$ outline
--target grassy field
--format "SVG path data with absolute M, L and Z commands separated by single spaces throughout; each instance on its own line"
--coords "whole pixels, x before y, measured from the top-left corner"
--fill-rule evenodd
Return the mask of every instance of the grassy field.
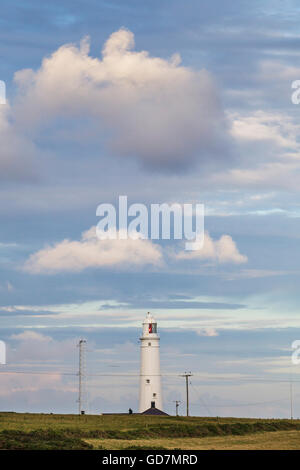
M 100 448 L 104 448 L 112 450 L 119 450 L 131 448 L 156 449 L 162 448 L 170 450 L 174 449 L 189 450 L 300 450 L 300 431 L 278 431 L 274 432 L 257 433 L 243 436 L 234 436 L 230 435 L 222 437 L 216 437 L 169 439 L 164 438 L 157 442 L 157 439 L 139 440 L 133 440 L 129 443 L 121 440 L 99 440 L 95 439 L 87 440 L 95 449 Z
M 300 421 L 227 418 L 178 417 L 127 415 L 114 415 L 92 416 L 4 413 L 0 413 L 0 449 L 138 449 L 236 449 L 300 449 Z

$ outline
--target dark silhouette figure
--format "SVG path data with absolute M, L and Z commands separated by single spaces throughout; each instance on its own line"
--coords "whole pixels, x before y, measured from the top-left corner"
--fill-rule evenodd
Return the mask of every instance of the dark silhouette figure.
M 129 414 L 133 414 L 133 412 L 131 408 L 129 408 Z

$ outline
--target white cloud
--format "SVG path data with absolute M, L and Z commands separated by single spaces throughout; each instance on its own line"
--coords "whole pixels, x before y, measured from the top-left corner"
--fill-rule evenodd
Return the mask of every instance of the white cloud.
M 205 329 L 197 330 L 196 332 L 198 336 L 214 337 L 219 336 L 219 334 L 215 328 L 203 328 Z
M 16 347 L 9 349 L 9 353 L 10 363 L 28 362 L 55 361 L 62 358 L 65 360 L 72 360 L 76 351 L 76 339 L 69 339 L 58 341 L 47 335 L 31 330 L 26 330 L 20 333 L 11 335 L 9 339 L 16 342 Z
M 261 81 L 267 82 L 270 86 L 275 84 L 277 87 L 281 86 L 285 92 L 286 85 L 290 86 L 292 81 L 300 77 L 300 68 L 278 60 L 274 60 L 268 59 L 260 62 L 259 67 L 258 76 Z
M 47 343 L 52 341 L 52 338 L 43 334 L 30 330 L 17 334 L 13 334 L 10 338 L 14 340 L 21 341 L 27 341 L 31 342 L 36 341 L 41 342 L 45 342 Z
M 134 34 L 124 28 L 111 34 L 102 51 L 102 59 L 89 56 L 89 39 L 84 39 L 79 48 L 72 44 L 63 45 L 49 57 L 44 59 L 39 70 L 21 70 L 14 75 L 20 90 L 15 111 L 17 122 L 32 128 L 50 121 L 58 117 L 73 118 L 91 118 L 98 131 L 93 133 L 102 140 L 107 139 L 109 147 L 118 155 L 135 156 L 147 165 L 168 168 L 182 165 L 187 166 L 194 159 L 206 160 L 220 153 L 224 155 L 227 132 L 227 125 L 212 76 L 205 70 L 197 71 L 180 65 L 180 57 L 176 54 L 169 60 L 149 56 L 147 51 L 134 52 Z
M 231 236 L 227 235 L 222 235 L 219 240 L 213 240 L 207 232 L 205 234 L 203 248 L 199 250 L 195 251 L 182 251 L 176 254 L 175 257 L 178 260 L 209 260 L 223 264 L 224 263 L 228 263 L 239 264 L 247 262 L 247 256 L 241 254 Z
M 88 268 L 101 268 L 108 269 L 115 268 L 126 270 L 139 269 L 148 265 L 157 268 L 165 265 L 162 248 L 148 239 L 141 239 L 137 233 L 137 239 L 119 239 L 119 231 L 116 239 L 101 239 L 97 238 L 95 226 L 90 229 L 82 233 L 81 240 L 77 241 L 66 239 L 51 246 L 46 247 L 29 256 L 22 269 L 33 274 L 43 273 L 52 274 L 59 272 L 79 272 Z M 166 254 L 175 261 L 186 260 L 206 260 L 222 264 L 228 263 L 239 264 L 247 262 L 247 257 L 241 254 L 232 238 L 228 235 L 222 235 L 219 240 L 213 240 L 208 233 L 205 233 L 203 249 L 195 251 L 181 251 L 176 253 L 173 249 L 166 250 Z
M 230 113 L 228 115 L 232 123 L 231 134 L 235 142 L 237 151 L 240 155 L 238 165 L 221 172 L 215 172 L 210 175 L 209 180 L 210 184 L 220 187 L 240 188 L 271 189 L 278 189 L 299 190 L 300 152 L 299 134 L 300 130 L 300 125 L 293 117 L 283 112 L 267 112 L 260 110 L 248 114 Z
M 0 105 L 0 179 L 7 180 L 32 180 L 36 178 L 35 165 L 36 149 L 31 141 L 23 135 L 16 127 L 12 121 L 11 116 L 12 111 L 8 103 L 4 105 Z
M 47 273 L 51 274 L 62 271 L 78 272 L 88 268 L 111 268 L 115 267 L 128 269 L 144 267 L 145 265 L 160 266 L 162 262 L 162 254 L 158 245 L 154 245 L 150 240 L 136 239 L 99 240 L 96 235 L 95 226 L 83 233 L 80 241 L 73 241 L 66 239 L 52 246 L 47 247 L 31 255 L 24 265 L 24 269 L 31 273 Z
M 14 289 L 14 287 L 10 281 L 7 281 L 3 283 L 0 283 L 0 289 L 3 290 L 10 292 L 12 292 Z
M 235 139 L 247 141 L 268 141 L 280 149 L 293 149 L 298 153 L 300 149 L 297 139 L 300 129 L 300 125 L 294 123 L 292 118 L 284 113 L 275 113 L 258 110 L 249 115 L 240 115 L 237 113 L 231 113 L 232 124 L 231 133 Z
M 215 184 L 238 188 L 244 187 L 259 189 L 257 188 L 264 189 L 277 188 L 288 190 L 299 190 L 299 175 L 300 167 L 299 163 L 281 162 L 275 162 L 263 163 L 255 168 L 235 168 L 224 173 L 213 175 L 211 179 L 211 184 Z
M 12 370 L 16 369 L 25 373 L 6 374 L 4 368 L 1 377 L 1 384 L 0 396 L 3 398 L 8 397 L 14 400 L 29 400 L 25 410 L 31 405 L 36 405 L 44 394 L 51 391 L 64 392 L 68 392 L 69 395 L 75 391 L 73 377 L 70 381 L 62 375 L 60 371 L 73 368 L 74 364 L 74 356 L 76 353 L 76 338 L 59 341 L 49 336 L 30 330 L 26 330 L 18 334 L 11 335 L 7 343 L 8 353 L 8 362 Z M 29 373 L 33 370 L 33 374 Z M 41 375 L 38 371 L 42 371 Z

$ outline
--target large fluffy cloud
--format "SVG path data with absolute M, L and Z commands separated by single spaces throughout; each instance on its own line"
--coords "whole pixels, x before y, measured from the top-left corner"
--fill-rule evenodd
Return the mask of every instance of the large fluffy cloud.
M 90 229 L 83 233 L 80 241 L 64 240 L 52 246 L 47 247 L 31 255 L 23 268 L 30 273 L 47 273 L 51 274 L 62 271 L 78 272 L 86 268 L 110 268 L 112 267 L 125 268 L 139 267 L 147 265 L 159 266 L 162 261 L 162 255 L 158 245 L 154 245 L 150 240 L 134 239 L 98 240 L 94 226 Z
M 137 52 L 133 51 L 134 43 L 134 35 L 126 29 L 120 29 L 109 37 L 102 51 L 102 59 L 89 56 L 89 44 L 87 39 L 83 40 L 79 48 L 72 44 L 62 46 L 49 57 L 44 59 L 39 70 L 35 71 L 28 69 L 17 72 L 15 78 L 20 90 L 15 110 L 17 121 L 28 126 L 46 125 L 57 118 L 79 118 L 90 119 L 95 137 L 105 140 L 111 150 L 119 155 L 134 156 L 146 164 L 154 167 L 167 168 L 179 166 L 188 166 L 193 160 L 198 158 L 204 162 L 226 152 L 227 127 L 219 100 L 216 86 L 212 77 L 206 70 L 197 71 L 180 65 L 180 57 L 176 54 L 169 60 L 151 56 L 145 51 Z
M 0 179 L 5 181 L 18 180 L 34 180 L 36 175 L 35 168 L 35 161 L 36 151 L 34 145 L 31 140 L 21 133 L 16 127 L 12 118 L 12 110 L 8 104 L 0 104 Z

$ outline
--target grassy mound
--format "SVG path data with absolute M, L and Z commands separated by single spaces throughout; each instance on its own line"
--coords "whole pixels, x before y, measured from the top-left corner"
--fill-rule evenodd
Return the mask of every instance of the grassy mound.
M 260 420 L 252 422 L 218 423 L 192 424 L 184 423 L 176 424 L 152 425 L 141 428 L 121 430 L 116 429 L 108 430 L 92 430 L 90 431 L 78 429 L 63 429 L 64 434 L 70 438 L 76 437 L 93 439 L 120 439 L 129 440 L 153 438 L 180 438 L 207 437 L 233 435 L 242 435 L 251 434 L 259 432 L 272 432 L 286 430 L 300 430 L 300 423 L 286 420 L 279 420 L 269 421 Z

